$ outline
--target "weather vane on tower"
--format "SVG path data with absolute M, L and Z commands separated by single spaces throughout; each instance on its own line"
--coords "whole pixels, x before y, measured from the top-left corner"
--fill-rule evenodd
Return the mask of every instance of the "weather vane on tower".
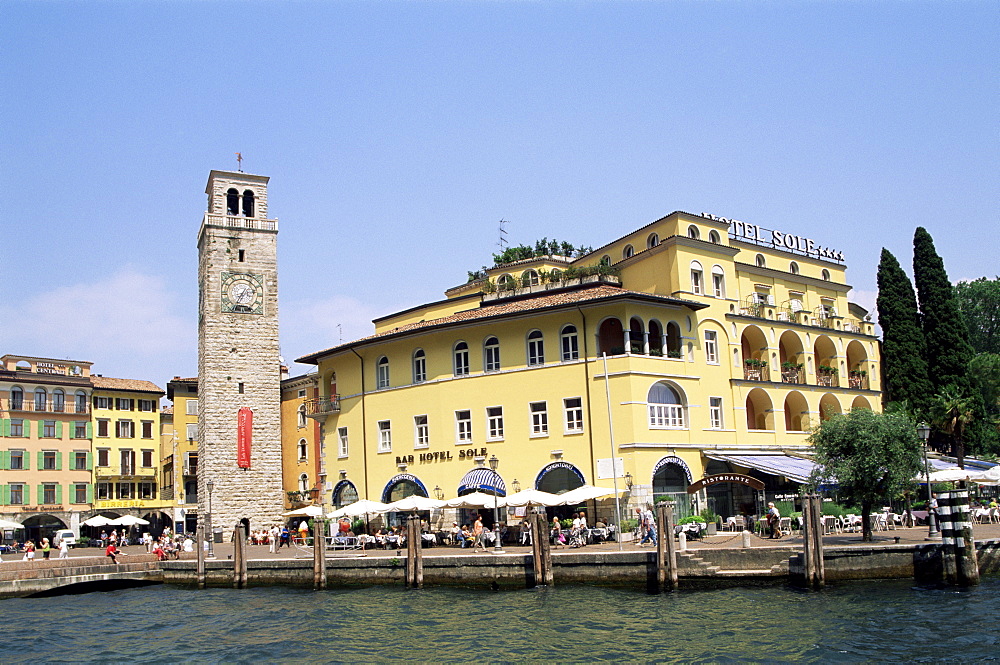
M 238 164 L 238 172 L 242 172 L 241 163 L 242 165 L 242 156 L 240 152 L 236 152 L 235 154 L 237 158 Z

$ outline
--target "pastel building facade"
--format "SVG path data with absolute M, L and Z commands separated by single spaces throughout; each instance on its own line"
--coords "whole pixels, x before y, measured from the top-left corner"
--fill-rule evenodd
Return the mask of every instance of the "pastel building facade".
M 545 256 L 493 268 L 468 283 L 446 290 L 446 298 L 375 320 L 375 334 L 302 357 L 298 361 L 317 365 L 319 395 L 307 404 L 307 414 L 320 424 L 329 469 L 330 502 L 336 507 L 360 498 L 389 501 L 411 494 L 451 496 L 482 488 L 505 492 L 530 487 L 558 493 L 585 484 L 625 488 L 624 501 L 629 508 L 668 498 L 682 515 L 710 508 L 724 516 L 759 510 L 763 498 L 797 490 L 809 468 L 807 435 L 818 420 L 855 407 L 880 408 L 878 343 L 865 310 L 849 302 L 843 254 L 805 238 L 713 216 L 675 212 L 580 257 Z M 757 478 L 766 484 L 762 495 L 739 483 L 719 482 L 689 493 L 687 488 L 708 476 L 736 473 Z M 613 502 L 589 506 L 606 514 Z M 499 460 L 495 474 L 486 462 L 494 456 Z

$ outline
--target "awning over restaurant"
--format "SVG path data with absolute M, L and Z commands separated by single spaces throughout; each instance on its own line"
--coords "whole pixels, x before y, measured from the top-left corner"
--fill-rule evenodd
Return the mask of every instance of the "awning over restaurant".
M 806 484 L 816 464 L 810 460 L 783 454 L 751 454 L 705 451 L 704 454 L 707 458 L 730 463 L 739 466 L 758 470 L 769 475 L 787 478 L 789 481 L 800 484 Z
M 477 468 L 467 473 L 462 479 L 459 484 L 458 490 L 459 494 L 469 490 L 478 490 L 490 492 L 494 492 L 500 496 L 506 496 L 506 491 L 504 482 L 498 474 L 490 469 L 482 468 Z

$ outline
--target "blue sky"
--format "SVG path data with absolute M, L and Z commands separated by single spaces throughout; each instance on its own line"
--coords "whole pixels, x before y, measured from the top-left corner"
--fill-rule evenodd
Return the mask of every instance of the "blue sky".
M 997 275 L 1000 3 L 992 2 L 372 2 L 6 2 L 0 3 L 0 220 L 0 352 L 95 361 L 95 373 L 156 381 L 196 374 L 196 235 L 206 204 L 204 189 L 209 169 L 235 169 L 235 151 L 243 152 L 245 171 L 271 176 L 269 210 L 281 223 L 279 251 L 282 352 L 286 360 L 367 334 L 372 318 L 441 297 L 496 252 L 497 221 L 506 219 L 513 244 L 548 237 L 596 247 L 675 210 L 704 211 L 810 237 L 845 252 L 854 300 L 872 306 L 879 251 L 887 246 L 908 268 L 914 227 L 929 229 L 953 280 Z

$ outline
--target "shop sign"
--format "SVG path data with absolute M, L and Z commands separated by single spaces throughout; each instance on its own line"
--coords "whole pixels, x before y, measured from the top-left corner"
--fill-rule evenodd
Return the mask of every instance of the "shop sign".
M 687 488 L 687 493 L 692 494 L 697 492 L 708 486 L 720 483 L 735 483 L 744 485 L 761 492 L 764 488 L 764 483 L 756 478 L 740 474 L 727 473 L 708 476 L 695 482 Z
M 737 239 L 749 241 L 759 245 L 768 246 L 778 249 L 801 253 L 810 256 L 840 262 L 844 262 L 844 256 L 842 251 L 820 246 L 814 240 L 786 232 L 776 231 L 763 228 L 758 225 L 746 223 L 742 221 L 702 212 L 701 217 L 729 224 L 729 233 Z
M 488 449 L 484 448 L 462 448 L 457 451 L 457 456 L 454 456 L 452 450 L 429 452 L 421 453 L 415 456 L 411 455 L 396 456 L 396 464 L 413 464 L 415 460 L 421 463 L 427 463 L 445 461 L 450 461 L 454 459 L 463 460 L 472 460 L 478 457 L 485 457 Z
M 123 501 L 96 501 L 96 509 L 127 508 L 140 508 L 145 507 L 145 502 L 138 500 L 127 500 Z

